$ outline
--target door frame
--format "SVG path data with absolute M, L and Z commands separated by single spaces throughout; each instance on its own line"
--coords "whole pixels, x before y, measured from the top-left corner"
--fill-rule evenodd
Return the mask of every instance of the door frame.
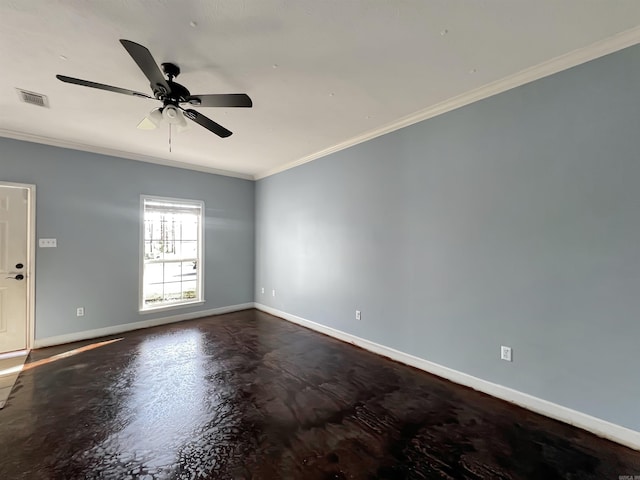
M 26 350 L 29 351 L 33 347 L 35 339 L 35 274 L 36 270 L 35 266 L 36 254 L 36 185 L 3 181 L 0 180 L 0 186 L 5 187 L 13 187 L 24 188 L 28 190 L 27 209 L 27 268 L 26 272 L 27 290 L 27 329 Z

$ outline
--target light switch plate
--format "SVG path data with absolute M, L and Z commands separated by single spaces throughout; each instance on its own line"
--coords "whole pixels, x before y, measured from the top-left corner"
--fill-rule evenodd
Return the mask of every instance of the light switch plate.
M 42 248 L 56 248 L 57 246 L 57 239 L 53 238 L 40 238 L 39 241 L 39 247 Z

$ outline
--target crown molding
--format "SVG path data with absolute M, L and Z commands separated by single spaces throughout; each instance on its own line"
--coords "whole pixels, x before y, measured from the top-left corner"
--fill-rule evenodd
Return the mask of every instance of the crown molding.
M 250 174 L 246 174 L 181 162 L 173 160 L 165 159 L 103 147 L 85 144 L 78 142 L 53 138 L 49 137 L 4 129 L 0 129 L 0 137 L 4 137 L 19 140 L 48 145 L 56 147 L 65 148 L 93 153 L 160 165 L 197 171 L 206 173 L 251 180 L 255 178 Z
M 113 149 L 15 131 L 0 129 L 0 136 L 58 147 L 117 157 L 149 163 L 250 180 L 257 180 L 268 177 L 386 134 L 437 116 L 517 87 L 551 75 L 640 43 L 640 25 L 597 42 L 589 46 L 572 51 L 539 64 L 426 108 L 385 125 L 283 165 L 254 174 L 247 174 L 165 159 Z
M 492 96 L 576 66 L 640 43 L 640 26 L 624 31 L 585 47 L 577 49 L 516 73 L 503 78 L 411 114 L 379 128 L 367 132 L 330 147 L 311 154 L 281 166 L 261 172 L 252 177 L 255 181 L 284 171 L 386 134 L 437 116 Z

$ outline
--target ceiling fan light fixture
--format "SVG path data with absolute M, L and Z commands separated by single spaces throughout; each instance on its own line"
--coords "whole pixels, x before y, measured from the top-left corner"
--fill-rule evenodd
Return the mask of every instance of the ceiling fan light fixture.
M 157 128 L 157 127 L 154 123 L 149 120 L 148 116 L 147 115 L 137 126 L 137 128 L 141 130 L 153 130 Z
M 163 119 L 162 112 L 162 108 L 156 108 L 149 113 L 137 126 L 138 129 L 145 130 L 154 130 L 159 126 Z
M 159 126 L 163 118 L 162 108 L 157 108 L 153 110 L 152 110 L 147 117 L 155 126 Z
M 190 125 L 184 120 L 184 116 L 182 114 L 182 117 L 184 121 L 184 123 L 178 124 L 177 127 L 177 132 L 180 133 L 181 133 L 190 129 Z
M 167 122 L 171 124 L 178 125 L 186 124 L 186 121 L 178 108 L 172 105 L 168 105 L 163 108 L 162 115 Z
M 188 129 L 188 124 L 186 120 L 182 111 L 178 111 L 179 117 L 179 124 L 178 122 L 179 131 L 183 131 L 187 129 Z
M 162 111 L 162 115 L 165 120 L 170 123 L 175 123 L 175 121 L 177 117 L 177 112 L 175 108 L 175 107 L 170 106 L 166 106 Z

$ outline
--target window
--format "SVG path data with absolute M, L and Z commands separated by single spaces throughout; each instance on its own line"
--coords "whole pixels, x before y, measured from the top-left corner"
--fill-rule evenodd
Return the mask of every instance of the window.
M 141 271 L 142 281 L 140 310 L 148 310 L 177 305 L 203 302 L 202 291 L 202 230 L 204 203 L 198 201 L 142 196 L 143 230 L 141 237 L 143 249 Z

